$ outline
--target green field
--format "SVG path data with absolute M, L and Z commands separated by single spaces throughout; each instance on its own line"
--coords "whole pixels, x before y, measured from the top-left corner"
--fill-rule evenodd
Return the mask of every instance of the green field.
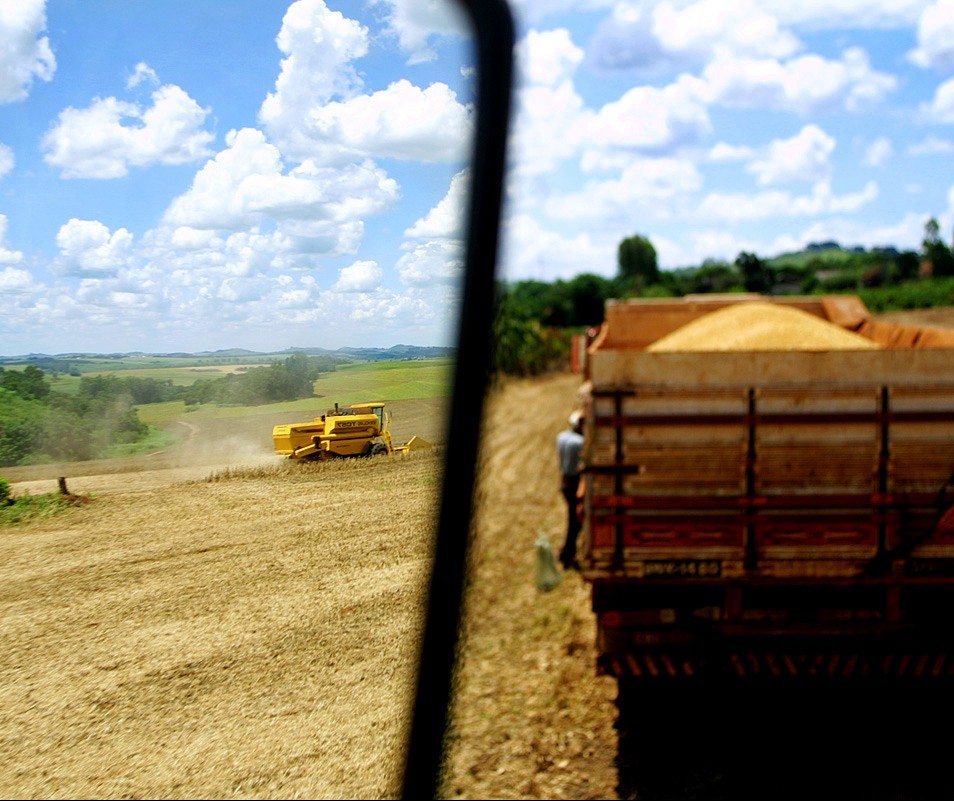
M 339 365 L 336 371 L 323 374 L 315 383 L 316 394 L 333 402 L 344 404 L 372 401 L 387 401 L 426 398 L 446 397 L 450 393 L 453 359 L 434 359 L 415 361 L 374 362 Z
M 431 359 L 427 360 L 359 363 L 341 365 L 333 372 L 323 373 L 315 383 L 316 397 L 256 406 L 221 406 L 206 404 L 196 407 L 188 407 L 181 401 L 141 405 L 137 409 L 140 420 L 148 425 L 163 426 L 181 419 L 199 420 L 210 419 L 237 418 L 286 412 L 307 414 L 323 412 L 337 402 L 342 406 L 358 402 L 443 398 L 450 394 L 453 363 L 452 359 Z M 173 376 L 165 374 L 182 368 L 155 369 L 150 377 L 160 379 Z

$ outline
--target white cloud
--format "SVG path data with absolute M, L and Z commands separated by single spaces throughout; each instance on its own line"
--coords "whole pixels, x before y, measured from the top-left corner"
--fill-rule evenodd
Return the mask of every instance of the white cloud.
M 588 183 L 581 192 L 552 197 L 545 204 L 546 211 L 553 219 L 615 225 L 632 219 L 635 207 L 640 207 L 642 214 L 658 218 L 670 216 L 677 202 L 688 197 L 701 188 L 702 179 L 694 164 L 685 160 L 660 158 L 656 159 L 633 160 L 621 173 L 618 179 Z
M 70 107 L 59 113 L 56 125 L 44 136 L 42 145 L 46 162 L 61 169 L 64 178 L 117 178 L 126 175 L 130 166 L 143 167 L 156 163 L 179 164 L 197 160 L 209 154 L 208 146 L 214 138 L 213 134 L 201 128 L 210 110 L 203 109 L 177 85 L 163 85 L 152 94 L 152 105 L 144 110 L 137 104 L 121 101 L 114 97 L 96 98 L 88 108 L 78 109 Z
M 570 80 L 566 80 L 554 87 L 529 85 L 518 90 L 515 100 L 513 131 L 509 145 L 511 169 L 522 176 L 542 175 L 551 171 L 561 162 L 578 154 L 586 132 L 586 122 L 592 113 L 585 110 L 582 98 L 577 93 Z
M 546 229 L 535 217 L 520 215 L 508 219 L 504 225 L 501 258 L 502 277 L 510 281 L 534 279 L 548 281 L 571 278 L 581 273 L 594 273 L 609 276 L 616 272 L 616 249 L 624 234 L 614 231 L 610 241 L 596 242 L 588 232 L 569 235 L 559 230 Z
M 704 228 L 687 232 L 676 240 L 666 237 L 653 237 L 652 242 L 657 251 L 657 256 L 660 267 L 666 269 L 699 265 L 709 258 L 718 261 L 732 262 L 741 251 L 765 253 L 761 246 L 750 238 L 722 228 L 710 229 Z
M 585 132 L 582 138 L 585 143 L 584 166 L 589 168 L 611 166 L 615 161 L 614 156 L 665 153 L 682 146 L 697 144 L 712 128 L 707 108 L 707 85 L 691 76 L 682 76 L 675 82 L 661 89 L 648 86 L 640 86 L 629 90 L 617 100 L 605 105 L 585 123 Z
M 782 58 L 792 55 L 802 47 L 795 34 L 782 28 L 777 18 L 752 0 L 698 0 L 694 2 L 664 2 L 648 3 L 637 0 L 621 0 L 613 6 L 612 13 L 598 25 L 588 47 L 592 61 L 604 69 L 682 69 L 706 63 L 717 54 L 727 57 L 763 57 Z
M 561 28 L 555 30 L 545 31 L 530 30 L 515 48 L 515 57 L 522 81 L 529 84 L 553 87 L 572 77 L 584 57 L 584 51 L 574 44 L 568 30 Z
M 220 152 L 197 173 L 189 190 L 171 203 L 164 218 L 166 224 L 201 229 L 245 230 L 267 219 L 277 220 L 286 236 L 300 240 L 297 245 L 313 252 L 338 253 L 353 251 L 362 232 L 361 219 L 389 208 L 397 196 L 397 184 L 379 168 L 367 162 L 335 169 L 306 162 L 285 173 L 279 149 L 267 142 L 261 131 L 251 129 L 230 132 L 226 138 L 228 147 Z
M 460 160 L 465 156 L 471 133 L 471 109 L 457 101 L 456 94 L 444 83 L 435 83 L 423 90 L 404 78 L 393 82 L 385 90 L 361 94 L 362 82 L 352 63 L 368 52 L 368 30 L 355 21 L 329 10 L 322 0 L 297 0 L 286 14 L 277 42 L 285 57 L 273 92 L 268 95 L 259 112 L 259 121 L 285 157 L 332 165 L 363 157 L 387 157 L 428 161 Z
M 929 136 L 923 140 L 912 144 L 908 147 L 907 152 L 912 155 L 933 155 L 941 153 L 949 153 L 954 152 L 954 141 L 942 139 L 933 136 Z
M 791 55 L 800 48 L 800 43 L 794 35 L 781 29 L 777 19 L 763 10 L 752 0 L 737 0 L 733 3 L 722 0 L 702 0 L 686 5 L 664 0 L 655 7 L 653 19 L 653 30 L 664 51 L 683 54 L 690 53 L 702 60 L 707 60 L 717 53 L 745 56 L 782 58 Z
M 0 104 L 20 101 L 27 98 L 33 79 L 51 80 L 56 68 L 56 61 L 47 37 L 39 35 L 46 29 L 45 0 L 14 0 L 4 3 L 0 9 L 0 97 Z
M 15 159 L 13 150 L 7 145 L 0 143 L 0 178 L 1 178 L 12 170 L 15 164 Z
M 136 64 L 133 72 L 127 80 L 126 85 L 126 89 L 132 89 L 144 82 L 158 86 L 160 83 L 158 76 L 154 69 L 144 62 L 140 62 Z
M 887 29 L 910 26 L 916 22 L 925 5 L 925 0 L 880 0 L 876 3 L 866 0 L 803 0 L 795 4 L 789 0 L 760 0 L 760 6 L 787 25 L 794 25 L 812 30 L 855 28 L 864 29 Z
M 7 216 L 0 213 L 0 264 L 16 264 L 22 262 L 24 256 L 21 251 L 15 251 L 8 248 L 6 242 L 9 223 Z
M 863 159 L 863 163 L 868 166 L 882 166 L 893 154 L 893 146 L 890 140 L 886 137 L 879 137 L 870 144 L 866 150 Z
M 921 112 L 929 120 L 940 123 L 954 123 L 954 77 L 942 83 L 936 88 L 934 97 L 930 104 L 921 105 Z
M 918 47 L 910 53 L 913 62 L 925 68 L 948 69 L 954 66 L 954 0 L 936 0 L 924 9 L 918 21 L 917 32 Z
M 459 4 L 445 0 L 385 0 L 392 8 L 389 18 L 389 25 L 392 31 L 398 38 L 402 48 L 410 53 L 409 63 L 414 64 L 432 60 L 437 56 L 429 46 L 430 39 L 435 35 L 461 35 L 469 32 L 469 25 Z
M 458 238 L 462 236 L 461 226 L 470 184 L 470 170 L 466 168 L 452 178 L 447 194 L 422 218 L 404 232 L 405 237 L 421 239 Z
M 747 171 L 754 173 L 757 177 L 758 184 L 763 186 L 782 183 L 801 182 L 815 183 L 828 179 L 832 171 L 830 159 L 836 145 L 835 140 L 816 125 L 806 125 L 794 138 L 775 140 L 769 146 L 765 158 L 754 162 L 747 167 Z
M 443 283 L 451 283 L 459 281 L 462 276 L 464 255 L 462 242 L 458 240 L 448 240 L 439 239 L 418 243 L 409 243 L 404 246 L 407 251 L 398 260 L 396 268 L 401 280 L 407 287 L 428 287 Z
M 31 275 L 28 271 L 11 267 L 7 267 L 0 271 L 0 292 L 4 295 L 19 295 L 31 293 L 36 291 L 37 287 L 34 283 Z M 0 251 L 0 260 L 2 260 L 2 251 Z
M 456 95 L 446 84 L 436 83 L 423 90 L 404 79 L 392 83 L 385 90 L 311 108 L 299 131 L 299 137 L 310 136 L 310 157 L 333 164 L 344 159 L 367 157 L 387 157 L 428 162 L 462 160 L 465 156 L 471 133 L 471 109 L 457 101 Z
M 821 214 L 854 212 L 875 200 L 879 193 L 875 182 L 869 182 L 862 191 L 839 196 L 835 195 L 826 181 L 814 185 L 811 195 L 795 196 L 785 191 L 774 191 L 755 194 L 714 192 L 706 196 L 700 205 L 700 211 L 705 217 L 733 222 L 804 216 L 816 216 Z
M 708 152 L 707 157 L 708 161 L 718 162 L 746 161 L 752 158 L 756 155 L 756 151 L 753 147 L 745 145 L 731 145 L 724 142 L 720 142 L 713 146 Z
M 737 59 L 720 57 L 705 67 L 703 74 L 711 89 L 713 101 L 732 107 L 785 109 L 804 114 L 841 108 L 851 111 L 859 111 L 882 101 L 898 85 L 895 77 L 872 69 L 867 54 L 855 46 L 844 51 L 841 60 L 829 60 L 813 53 L 783 62 L 771 59 Z
M 128 265 L 133 254 L 133 235 L 123 227 L 112 234 L 105 225 L 98 221 L 72 218 L 59 229 L 56 239 L 60 252 L 55 264 L 60 273 L 87 276 L 91 275 L 110 276 L 115 274 L 124 266 Z
M 584 108 L 584 104 L 573 84 L 572 77 L 584 54 L 573 42 L 565 29 L 543 32 L 532 30 L 516 45 L 516 86 L 509 152 L 510 169 L 523 180 L 544 175 L 554 170 L 562 161 L 579 154 L 586 119 L 593 114 Z
M 312 135 L 303 125 L 313 107 L 322 105 L 335 96 L 350 98 L 363 86 L 360 77 L 350 62 L 365 55 L 368 50 L 368 30 L 358 22 L 328 9 L 323 0 L 296 0 L 286 12 L 276 43 L 284 56 L 274 90 L 267 97 L 259 110 L 259 118 L 269 134 L 287 156 L 305 159 L 310 155 Z
M 927 219 L 925 215 L 914 213 L 904 213 L 901 218 L 892 224 L 872 225 L 868 221 L 837 218 L 813 223 L 783 247 L 776 248 L 774 252 L 790 251 L 802 248 L 812 242 L 834 240 L 847 245 L 858 245 L 868 248 L 891 245 L 903 249 L 911 249 L 918 250 L 924 234 L 924 226 Z
M 340 270 L 338 279 L 333 288 L 335 292 L 348 293 L 365 293 L 372 292 L 379 287 L 383 276 L 383 270 L 373 261 L 364 260 L 358 261 Z

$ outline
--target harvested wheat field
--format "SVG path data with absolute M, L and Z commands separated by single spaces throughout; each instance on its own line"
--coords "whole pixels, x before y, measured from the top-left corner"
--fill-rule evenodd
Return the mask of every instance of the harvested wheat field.
M 70 489 L 92 499 L 50 520 L 0 528 L 0 688 L 0 794 L 10 798 L 384 798 L 399 795 L 401 765 L 440 474 L 439 452 L 304 465 L 255 457 L 248 466 L 142 469 L 144 462 L 124 462 L 127 472 L 84 475 L 73 465 L 26 469 L 12 491 L 53 491 L 57 475 L 68 474 Z M 467 629 L 443 795 L 469 798 L 614 797 L 613 683 L 594 677 L 589 593 L 575 573 L 548 594 L 535 589 L 533 544 L 542 531 L 559 539 L 564 512 L 557 486 L 553 441 L 575 399 L 578 377 L 564 376 L 506 384 L 492 396 Z M 521 428 L 496 424 L 506 412 L 530 408 Z

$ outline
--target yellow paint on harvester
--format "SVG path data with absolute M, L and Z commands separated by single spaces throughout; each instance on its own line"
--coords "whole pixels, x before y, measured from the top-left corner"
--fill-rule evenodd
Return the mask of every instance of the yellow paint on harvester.
M 818 351 L 879 349 L 879 345 L 871 340 L 803 310 L 783 305 L 760 302 L 743 302 L 709 312 L 652 343 L 645 350 L 659 352 L 733 351 Z

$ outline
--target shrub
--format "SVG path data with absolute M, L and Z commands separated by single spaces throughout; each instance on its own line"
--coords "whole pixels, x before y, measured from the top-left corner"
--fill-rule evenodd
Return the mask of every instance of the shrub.
M 8 481 L 0 476 L 0 505 L 8 505 L 12 502 L 10 498 L 10 486 Z

